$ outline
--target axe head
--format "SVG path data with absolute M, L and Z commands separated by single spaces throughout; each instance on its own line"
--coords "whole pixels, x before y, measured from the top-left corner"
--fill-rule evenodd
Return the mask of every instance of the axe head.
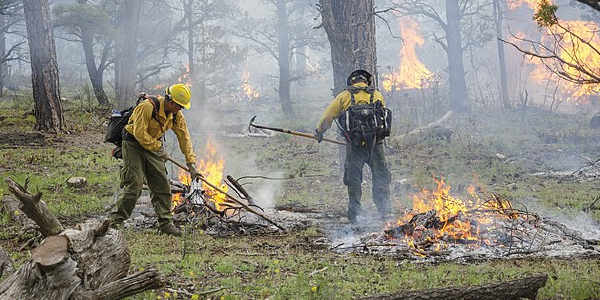
M 248 131 L 251 132 L 251 126 L 253 126 L 253 123 L 256 118 L 256 116 L 253 116 L 250 121 L 248 127 Z

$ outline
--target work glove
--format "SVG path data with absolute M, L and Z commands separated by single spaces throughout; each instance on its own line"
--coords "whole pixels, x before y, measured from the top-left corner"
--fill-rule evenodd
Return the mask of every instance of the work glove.
M 323 133 L 321 133 L 317 130 L 315 130 L 314 138 L 315 136 L 315 139 L 319 142 L 317 143 L 321 143 L 323 139 Z
M 159 150 L 154 152 L 155 155 L 160 159 L 166 162 L 167 161 L 169 157 L 165 149 L 164 148 L 160 148 Z
M 187 165 L 189 173 L 190 173 L 192 179 L 194 179 L 198 177 L 203 177 L 196 169 L 195 163 L 188 163 Z

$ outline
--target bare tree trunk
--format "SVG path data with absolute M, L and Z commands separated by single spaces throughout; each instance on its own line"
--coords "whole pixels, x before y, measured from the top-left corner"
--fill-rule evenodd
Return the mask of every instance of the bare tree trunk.
M 32 82 L 34 102 L 34 110 L 36 119 L 35 130 L 54 133 L 63 132 L 65 124 L 60 94 L 59 77 L 56 57 L 55 42 L 53 36 L 48 4 L 48 0 L 23 0 L 31 61 L 32 75 Z
M 334 80 L 333 95 L 337 94 L 346 88 L 346 80 L 348 76 L 353 70 L 360 69 L 364 69 L 376 76 L 376 54 L 375 31 L 374 16 L 373 12 L 374 6 L 373 0 L 320 0 L 319 4 L 322 17 L 323 26 L 327 34 L 331 47 L 331 52 Z
M 502 28 L 503 18 L 503 8 L 501 4 L 500 0 L 493 0 L 493 8 L 497 39 L 498 58 L 500 71 L 500 91 L 502 102 L 504 108 L 511 108 L 510 98 L 508 90 L 507 75 L 505 53 L 504 43 L 502 42 L 503 36 Z
M 108 98 L 104 90 L 103 85 L 103 69 L 97 68 L 95 61 L 95 57 L 93 49 L 93 37 L 86 32 L 82 32 L 82 43 L 84 51 L 86 65 L 92 87 L 99 104 L 105 106 L 109 104 Z
M 119 22 L 119 35 L 117 38 L 115 48 L 116 52 L 115 71 L 115 83 L 116 101 L 117 107 L 122 108 L 130 106 L 134 101 L 135 88 L 137 69 L 138 64 L 137 59 L 137 42 L 142 5 L 142 0 L 119 0 L 120 11 Z
M 0 97 L 3 97 L 3 92 L 6 75 L 5 72 L 7 66 L 5 58 L 6 56 L 6 39 L 5 35 L 6 29 L 6 16 L 2 13 L 0 13 Z
M 451 105 L 456 111 L 464 111 L 464 103 L 467 98 L 467 94 L 464 65 L 462 42 L 460 27 L 460 21 L 461 17 L 460 13 L 458 0 L 446 0 L 447 28 L 446 32 L 448 45 L 447 49 L 449 76 L 449 96 Z
M 295 114 L 291 103 L 290 94 L 290 37 L 289 39 L 290 31 L 287 10 L 287 0 L 277 0 L 276 4 L 278 33 L 278 56 L 279 78 L 279 87 L 278 92 L 283 113 L 289 118 L 294 117 Z
M 196 34 L 195 26 L 191 26 L 194 22 L 193 15 L 194 10 L 193 9 L 193 5 L 195 0 L 189 0 L 186 4 L 187 22 L 188 27 L 187 31 L 188 45 L 188 67 L 190 79 L 192 82 L 196 82 L 196 69 L 194 60 L 195 48 L 195 44 L 194 42 Z

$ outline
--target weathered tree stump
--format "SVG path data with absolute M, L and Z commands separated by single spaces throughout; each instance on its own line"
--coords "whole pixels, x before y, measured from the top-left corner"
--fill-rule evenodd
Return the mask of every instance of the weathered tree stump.
M 82 188 L 86 186 L 87 186 L 87 179 L 84 177 L 74 177 L 67 179 L 66 183 L 68 184 L 66 185 L 72 188 Z
M 459 288 L 438 288 L 434 289 L 410 291 L 370 297 L 362 298 L 357 300 L 455 300 L 490 300 L 503 299 L 508 300 L 531 299 L 535 299 L 540 288 L 544 287 L 548 279 L 548 275 L 541 275 L 532 277 L 493 284 L 478 286 L 471 286 Z
M 130 257 L 127 244 L 120 232 L 109 228 L 110 221 L 89 220 L 75 229 L 63 230 L 60 224 L 41 200 L 41 193 L 34 195 L 29 194 L 19 185 L 8 177 L 7 181 L 9 188 L 22 203 L 22 211 L 35 221 L 45 238 L 39 246 L 32 251 L 31 259 L 25 262 L 19 269 L 0 284 L 0 300 L 25 299 L 93 300 L 110 299 L 122 299 L 150 289 L 156 289 L 164 284 L 156 270 L 150 269 L 127 276 L 130 264 Z M 42 224 L 49 226 L 45 228 Z

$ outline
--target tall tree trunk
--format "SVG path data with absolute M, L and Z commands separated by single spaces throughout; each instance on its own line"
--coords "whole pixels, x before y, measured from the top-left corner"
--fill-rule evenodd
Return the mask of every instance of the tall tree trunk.
M 278 55 L 279 77 L 279 87 L 278 91 L 282 109 L 285 116 L 291 118 L 295 115 L 291 102 L 290 95 L 290 37 L 289 39 L 290 31 L 287 13 L 287 0 L 277 0 L 276 4 L 278 32 Z
M 4 96 L 3 95 L 4 85 L 6 77 L 6 73 L 5 72 L 7 68 L 7 64 L 5 59 L 6 55 L 6 39 L 5 35 L 6 29 L 6 16 L 2 13 L 0 13 L 0 97 Z
M 137 59 L 137 41 L 142 5 L 142 0 L 119 0 L 120 12 L 118 25 L 119 31 L 119 35 L 117 38 L 115 48 L 116 52 L 115 71 L 115 83 L 116 101 L 117 107 L 122 108 L 130 106 L 134 101 L 135 88 L 137 69 L 138 64 Z
M 503 8 L 501 4 L 500 0 L 493 0 L 493 6 L 494 16 L 496 31 L 497 38 L 498 58 L 500 73 L 500 91 L 502 102 L 503 108 L 511 108 L 510 98 L 508 89 L 507 76 L 506 64 L 504 42 L 502 42 L 503 36 L 502 28 L 503 18 Z
M 460 27 L 460 21 L 461 17 L 460 13 L 458 0 L 446 0 L 447 27 L 446 31 L 447 37 L 447 51 L 449 71 L 449 95 L 452 108 L 458 111 L 464 110 L 464 103 L 467 98 L 467 93 L 464 67 L 462 42 Z
M 60 99 L 59 76 L 57 64 L 55 46 L 50 19 L 48 0 L 23 0 L 28 38 L 31 61 L 32 75 L 32 82 L 34 102 L 34 110 L 36 119 L 35 130 L 54 133 L 62 132 L 64 129 L 64 119 L 62 105 Z
M 346 88 L 346 79 L 353 70 L 360 69 L 364 69 L 370 72 L 376 77 L 376 51 L 375 34 L 374 13 L 373 15 L 374 4 L 374 0 L 320 0 L 319 3 L 324 28 L 331 46 L 331 52 L 334 80 L 333 95 L 337 94 Z
M 95 61 L 95 57 L 93 47 L 93 37 L 89 34 L 83 31 L 82 36 L 82 43 L 84 51 L 86 65 L 92 87 L 99 104 L 105 106 L 109 104 L 108 98 L 103 88 L 103 69 L 99 69 L 96 65 Z
M 195 82 L 196 76 L 196 69 L 194 61 L 195 45 L 194 41 L 195 39 L 195 29 L 192 25 L 194 21 L 193 20 L 193 8 L 194 0 L 189 0 L 186 4 L 187 21 L 188 27 L 187 33 L 188 37 L 188 67 L 189 77 L 192 82 Z

